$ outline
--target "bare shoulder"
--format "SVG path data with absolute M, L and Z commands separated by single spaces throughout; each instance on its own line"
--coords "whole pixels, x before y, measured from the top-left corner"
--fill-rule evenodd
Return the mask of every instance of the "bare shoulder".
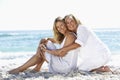
M 72 32 L 70 32 L 66 35 L 68 36 L 71 37 L 76 37 L 76 34 Z
M 64 45 L 64 47 L 72 44 L 75 42 L 76 38 L 75 34 L 74 34 L 70 32 L 71 33 L 67 33 Z
M 67 38 L 70 39 L 76 39 L 76 34 L 72 32 L 70 32 L 67 34 Z

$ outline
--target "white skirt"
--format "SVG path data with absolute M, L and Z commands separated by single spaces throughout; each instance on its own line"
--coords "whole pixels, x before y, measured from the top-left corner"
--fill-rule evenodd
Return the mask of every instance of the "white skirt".
M 98 68 L 105 65 L 110 61 L 111 57 L 111 53 L 107 52 L 108 53 L 99 53 L 99 55 L 95 54 L 97 55 L 90 55 L 90 52 L 88 57 L 87 55 L 86 58 L 82 58 L 79 54 L 78 61 L 78 68 L 79 70 L 90 71 L 94 69 Z M 81 53 L 80 52 L 80 54 L 81 54 Z M 83 52 L 83 54 L 84 54 L 84 53 Z
M 78 57 L 79 47 L 78 49 L 72 50 L 67 53 L 64 57 L 60 57 L 52 55 L 46 52 L 45 54 L 46 58 L 49 62 L 48 67 L 49 65 L 49 71 L 53 73 L 67 73 L 77 68 L 77 61 Z M 47 44 L 47 48 L 50 49 L 54 50 L 55 48 L 56 50 L 56 47 L 53 43 L 49 41 Z

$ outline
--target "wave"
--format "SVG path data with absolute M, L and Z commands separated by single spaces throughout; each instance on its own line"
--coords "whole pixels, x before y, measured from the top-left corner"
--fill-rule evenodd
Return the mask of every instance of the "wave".
M 3 53 L 5 52 L 0 52 L 0 56 L 1 54 L 0 59 L 1 60 L 6 60 L 19 59 L 29 58 L 36 53 L 34 52 L 7 52 Z
M 7 34 L 0 34 L 0 37 L 9 37 L 13 35 Z
M 34 32 L 26 31 L 17 31 L 19 32 L 15 31 L 17 32 L 0 32 L 0 37 L 29 37 L 33 36 L 31 37 L 38 36 L 46 36 L 44 35 L 48 36 L 52 36 L 52 32 L 50 31 L 35 31 L 37 32 L 33 31 Z
M 22 35 L 18 33 L 7 33 L 3 32 L 5 33 L 0 33 L 0 37 L 9 37 L 20 36 L 21 35 L 22 36 L 26 34 L 22 34 Z

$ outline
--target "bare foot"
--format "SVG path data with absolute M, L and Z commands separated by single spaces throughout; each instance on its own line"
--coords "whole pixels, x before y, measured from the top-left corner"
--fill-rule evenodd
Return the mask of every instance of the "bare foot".
M 111 70 L 108 66 L 104 66 L 104 71 L 107 72 L 113 72 Z
M 17 73 L 22 72 L 27 69 L 22 69 L 19 67 L 14 69 L 13 69 L 7 72 L 10 74 L 19 74 Z
M 95 72 L 93 71 L 100 72 L 112 72 L 108 66 L 102 66 L 96 69 L 90 71 L 93 72 Z
M 38 68 L 34 68 L 33 71 L 38 72 L 41 70 Z
M 20 72 L 22 72 L 18 69 L 14 69 L 7 72 L 10 74 L 16 74 Z
M 36 68 L 33 68 L 33 71 L 38 72 L 40 71 L 41 67 L 44 62 L 44 60 L 42 61 L 38 64 L 34 67 Z

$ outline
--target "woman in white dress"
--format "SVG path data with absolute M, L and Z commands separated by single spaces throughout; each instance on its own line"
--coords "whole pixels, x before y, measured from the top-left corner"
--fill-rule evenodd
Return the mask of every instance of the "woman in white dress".
M 68 30 L 64 21 L 62 18 L 58 17 L 59 18 L 55 18 L 57 19 L 55 20 L 53 29 L 54 31 L 54 39 L 50 39 L 50 41 L 43 40 L 40 44 L 40 47 L 39 45 L 41 52 L 37 53 L 45 57 L 44 60 L 41 56 L 38 58 L 34 57 L 34 56 L 24 64 L 21 66 L 17 68 L 10 71 L 8 72 L 11 73 L 17 73 L 21 72 L 34 65 L 38 65 L 33 69 L 39 71 L 40 68 L 42 64 L 45 60 L 48 61 L 49 71 L 53 73 L 68 73 L 73 70 L 76 69 L 77 65 L 77 57 L 78 57 L 77 53 L 79 49 L 80 48 L 73 50 L 72 50 L 67 53 L 62 54 L 60 51 L 59 53 L 60 49 L 57 49 L 53 42 L 59 43 L 60 44 L 60 48 L 62 48 L 70 45 L 74 43 L 76 38 L 76 35 L 72 32 L 71 32 Z M 37 62 L 41 60 L 38 59 L 41 58 L 43 59 L 43 62 Z M 46 48 L 43 46 L 46 45 Z
M 67 52 L 70 50 L 80 47 L 79 57 L 78 64 L 78 68 L 79 70 L 90 71 L 94 71 L 107 72 L 111 71 L 109 67 L 105 65 L 109 62 L 111 54 L 109 49 L 108 48 L 95 34 L 91 29 L 82 25 L 80 21 L 75 18 L 72 14 L 65 16 L 64 19 L 66 23 L 67 27 L 70 31 L 75 32 L 77 34 L 77 38 L 73 44 L 67 47 L 61 49 L 61 53 L 62 51 L 66 53 Z

